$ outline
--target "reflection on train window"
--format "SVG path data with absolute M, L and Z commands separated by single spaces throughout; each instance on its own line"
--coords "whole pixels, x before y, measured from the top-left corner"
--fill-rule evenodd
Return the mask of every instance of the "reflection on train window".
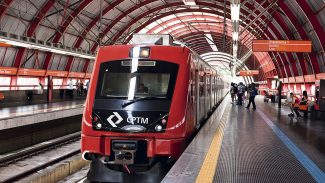
M 101 90 L 101 96 L 112 97 L 127 97 L 130 89 L 132 93 L 133 91 L 135 97 L 159 97 L 166 98 L 169 84 L 170 77 L 170 73 L 137 73 L 133 74 L 129 73 L 120 73 L 106 72 L 104 75 L 103 82 Z

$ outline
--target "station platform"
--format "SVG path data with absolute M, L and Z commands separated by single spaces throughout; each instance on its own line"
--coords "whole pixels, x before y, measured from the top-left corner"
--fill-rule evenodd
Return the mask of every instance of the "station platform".
M 23 126 L 42 122 L 64 118 L 72 116 L 81 115 L 83 112 L 84 104 L 85 100 L 77 100 L 75 101 L 69 101 L 50 103 L 44 104 L 24 105 L 26 106 L 9 107 L 1 108 L 0 113 L 0 130 L 8 129 Z
M 223 101 L 182 155 L 163 180 L 163 182 L 274 182 L 325 182 L 325 121 L 308 119 L 298 120 L 288 117 L 289 109 L 286 105 L 279 110 L 277 104 L 271 103 L 264 103 L 262 97 L 256 97 L 257 110 L 247 109 L 243 106 L 238 106 L 230 103 L 228 98 Z

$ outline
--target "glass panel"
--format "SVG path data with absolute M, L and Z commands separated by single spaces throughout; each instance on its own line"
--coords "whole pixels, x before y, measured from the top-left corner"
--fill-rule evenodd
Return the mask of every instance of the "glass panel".
M 36 88 L 37 85 L 38 87 L 39 82 L 39 78 L 32 78 L 22 77 L 18 77 L 17 82 L 18 87 L 19 85 L 18 89 L 21 90 L 31 90 Z
M 63 82 L 63 79 L 53 79 L 53 83 L 54 87 L 52 88 L 56 89 L 60 89 Z
M 177 75 L 178 65 L 173 63 L 169 63 L 164 61 L 140 60 L 135 62 L 130 60 L 122 60 L 120 61 L 112 61 L 101 64 L 98 80 L 97 88 L 96 93 L 96 98 L 125 98 L 129 100 L 133 100 L 134 98 L 145 97 L 153 97 L 166 98 L 171 99 Z
M 0 77 L 0 86 L 9 86 L 10 84 L 11 78 L 9 77 Z M 0 87 L 0 91 L 8 90 L 11 88 L 9 87 Z
M 169 84 L 170 74 L 166 73 L 139 73 L 135 74 L 127 73 L 116 73 L 106 72 L 104 75 L 104 80 L 101 91 L 101 96 L 112 97 L 128 97 L 128 92 L 130 88 L 132 80 L 131 78 L 136 78 L 135 83 L 135 97 L 161 97 L 166 98 L 168 86 Z

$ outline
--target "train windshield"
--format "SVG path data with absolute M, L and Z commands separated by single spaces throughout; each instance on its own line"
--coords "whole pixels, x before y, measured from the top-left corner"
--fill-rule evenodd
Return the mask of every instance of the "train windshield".
M 170 63 L 162 61 L 139 61 L 136 69 L 132 65 L 131 60 L 125 60 L 123 61 L 112 61 L 102 64 L 100 70 L 99 84 L 97 89 L 96 98 L 121 98 L 131 100 L 137 99 L 138 98 L 149 97 L 161 99 L 170 99 L 174 88 L 178 66 L 177 64 Z M 140 64 L 141 62 L 146 63 L 141 65 Z

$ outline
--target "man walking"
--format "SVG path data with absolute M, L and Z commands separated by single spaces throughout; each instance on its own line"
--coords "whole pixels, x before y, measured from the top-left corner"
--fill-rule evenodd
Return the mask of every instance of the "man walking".
M 253 104 L 253 108 L 254 110 L 256 109 L 255 98 L 256 94 L 257 96 L 257 89 L 255 88 L 255 84 L 253 83 L 252 82 L 251 87 L 249 91 L 249 102 L 246 108 L 249 108 L 251 103 Z
M 242 98 L 245 91 L 245 87 L 241 81 L 238 86 L 238 91 L 237 95 L 238 97 L 238 101 L 237 105 L 242 105 L 243 99 L 244 98 Z

